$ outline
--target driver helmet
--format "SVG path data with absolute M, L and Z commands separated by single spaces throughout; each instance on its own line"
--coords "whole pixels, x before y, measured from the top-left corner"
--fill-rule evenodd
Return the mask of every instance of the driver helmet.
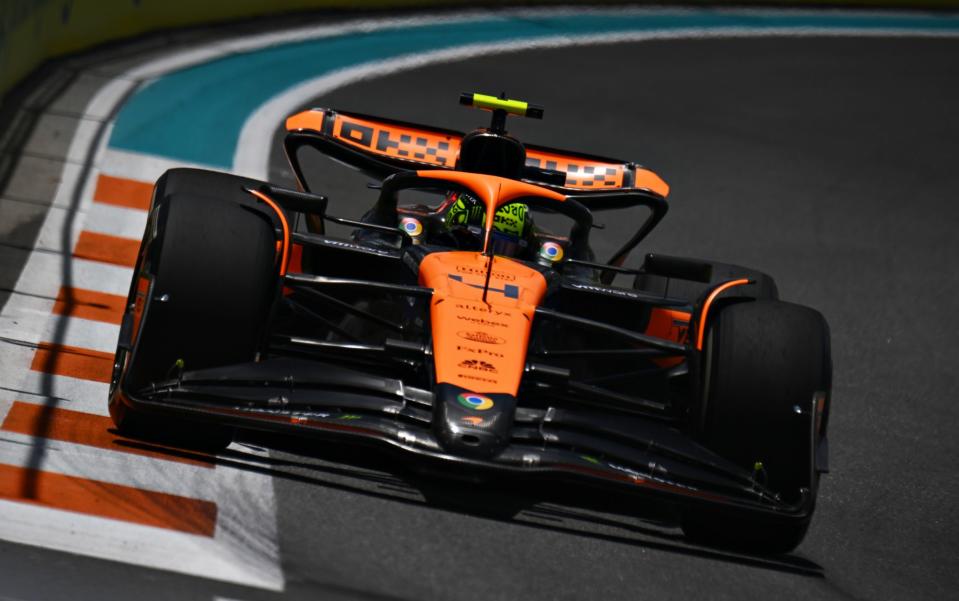
M 495 213 L 491 235 L 492 254 L 516 258 L 526 250 L 528 237 L 532 231 L 533 223 L 529 208 L 526 204 L 516 202 L 500 206 Z M 451 203 L 444 218 L 448 228 L 457 227 L 477 228 L 481 230 L 485 228 L 485 205 L 469 194 L 452 192 L 447 196 Z

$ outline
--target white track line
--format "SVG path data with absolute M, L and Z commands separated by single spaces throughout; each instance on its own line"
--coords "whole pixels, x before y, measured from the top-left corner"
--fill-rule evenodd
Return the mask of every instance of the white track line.
M 32 312 L 10 315 L 6 311 L 0 318 L 0 336 L 30 343 L 39 343 L 55 340 L 58 329 L 62 329 L 61 344 L 93 350 L 112 354 L 115 350 L 120 329 L 117 325 L 73 317 L 51 316 L 48 310 L 45 315 L 40 311 L 30 311 Z M 39 299 L 29 299 L 34 302 Z
M 94 202 L 79 211 L 68 210 L 60 207 L 51 207 L 48 212 L 49 227 L 42 230 L 34 248 L 55 253 L 73 252 L 79 234 L 83 230 L 111 235 L 139 241 L 142 237 L 147 217 L 146 211 L 131 209 Z M 62 232 L 68 220 L 72 220 L 72 229 L 68 248 L 64 248 Z
M 15 380 L 4 380 L 4 387 L 10 390 L 0 390 L 0 399 L 27 401 L 41 404 L 46 401 L 45 393 L 59 400 L 57 406 L 66 409 L 104 416 L 108 416 L 108 407 L 105 401 L 109 388 L 107 384 L 63 376 L 50 377 L 40 372 L 28 370 L 20 373 Z M 0 349 L 0 353 L 5 357 L 9 356 L 12 360 L 19 359 L 29 365 L 33 358 L 33 351 L 29 349 L 10 352 Z
M 12 541 L 275 590 L 285 586 L 279 562 L 272 480 L 262 473 L 220 466 L 213 470 L 54 440 L 40 440 L 10 432 L 0 432 L 0 463 L 24 466 L 33 458 L 34 443 L 43 442 L 41 470 L 215 501 L 218 509 L 215 536 L 210 538 L 10 501 L 1 501 L 0 538 Z M 154 74 L 211 56 L 208 51 L 169 56 L 118 77 L 101 89 L 89 104 L 70 144 L 61 181 L 41 230 L 36 248 L 29 256 L 14 293 L 0 316 L 0 335 L 29 343 L 51 340 L 62 321 L 61 343 L 108 352 L 113 350 L 118 329 L 115 325 L 50 315 L 54 300 L 63 283 L 64 253 L 71 253 L 82 229 L 136 240 L 141 237 L 147 213 L 91 202 L 100 167 L 106 174 L 148 182 L 155 180 L 165 169 L 185 164 L 106 150 L 110 126 L 105 131 L 82 190 L 77 189 L 83 161 L 99 120 L 112 113 L 115 106 L 151 68 Z M 48 394 L 57 398 L 56 407 L 106 416 L 106 384 L 62 376 L 53 376 L 29 370 L 35 349 L 19 344 L 0 341 L 0 418 L 6 415 L 15 400 L 39 405 L 48 401 Z M 132 269 L 74 258 L 68 264 L 72 286 L 125 296 L 132 273 Z M 255 453 L 242 447 L 234 448 L 254 459 Z M 63 231 L 70 222 L 68 241 L 63 241 Z M 34 150 L 42 155 L 42 144 Z
M 91 206 L 85 220 L 85 230 L 139 241 L 143 235 L 147 219 L 147 211 L 127 208 L 95 202 Z
M 90 289 L 126 297 L 133 272 L 132 268 L 75 258 L 72 262 L 72 286 Z M 63 269 L 63 257 L 58 253 L 43 251 L 34 251 L 28 259 L 22 275 L 15 288 L 18 292 L 55 297 L 63 283 L 62 275 Z M 8 302 L 8 307 L 21 295 L 13 294 Z M 50 239 L 55 237 L 51 232 L 45 232 L 40 236 Z
M 100 164 L 104 173 L 111 176 L 120 177 L 152 183 L 156 181 L 163 173 L 170 169 L 186 167 L 204 169 L 217 169 L 212 166 L 194 163 L 187 163 L 150 155 L 110 148 L 106 148 L 103 152 Z
M 57 549 L 82 555 L 106 558 L 125 563 L 226 581 L 248 586 L 276 589 L 278 575 L 272 568 L 272 550 L 249 546 L 246 538 L 217 533 L 213 539 L 168 530 L 93 517 L 83 514 L 0 500 L 0 538 L 14 542 Z
M 137 454 L 117 452 L 106 452 L 102 449 L 56 440 L 45 440 L 47 452 L 44 458 L 43 471 L 137 488 L 146 491 L 158 492 L 207 501 L 217 501 L 218 490 L 206 484 L 215 471 L 210 468 L 157 459 Z M 7 443 L 0 447 L 0 463 L 10 465 L 26 465 L 37 439 L 23 434 L 0 431 L 0 439 Z

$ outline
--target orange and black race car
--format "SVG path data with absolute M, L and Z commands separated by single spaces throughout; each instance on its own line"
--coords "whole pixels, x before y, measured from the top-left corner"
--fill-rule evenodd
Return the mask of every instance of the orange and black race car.
M 633 163 L 523 144 L 504 131 L 508 114 L 542 117 L 543 109 L 529 103 L 466 93 L 460 103 L 492 111 L 491 126 L 467 134 L 327 109 L 313 109 L 288 118 L 285 147 L 301 189 L 292 190 L 228 174 L 188 169 L 169 170 L 157 182 L 122 325 L 109 401 L 111 415 L 122 433 L 150 438 L 187 439 L 210 448 L 227 445 L 236 427 L 378 441 L 418 460 L 459 472 L 534 475 L 597 484 L 676 501 L 687 535 L 781 552 L 801 542 L 812 516 L 820 474 L 827 470 L 826 436 L 831 378 L 829 330 L 816 310 L 781 301 L 769 275 L 735 265 L 649 253 L 639 269 L 623 267 L 626 257 L 665 215 L 668 187 L 656 174 Z M 316 151 L 374 177 L 379 198 L 359 221 L 329 215 L 326 200 L 312 188 L 301 158 Z M 623 247 L 605 263 L 597 262 L 590 245 L 596 211 L 634 208 L 647 212 Z M 551 232 L 533 223 L 533 216 L 562 225 Z M 348 236 L 327 234 L 329 223 L 347 227 Z

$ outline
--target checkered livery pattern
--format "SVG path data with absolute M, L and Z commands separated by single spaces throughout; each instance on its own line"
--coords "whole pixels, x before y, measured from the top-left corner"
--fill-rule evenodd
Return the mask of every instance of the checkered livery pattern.
M 565 187 L 583 189 L 599 189 L 622 188 L 624 183 L 625 166 L 621 164 L 616 164 L 597 162 L 587 162 L 555 154 L 532 150 L 528 150 L 526 164 L 533 167 L 566 172 Z
M 460 139 L 445 135 L 396 125 L 380 123 L 343 115 L 336 115 L 332 135 L 337 139 L 371 152 L 426 163 L 443 167 L 453 167 L 459 152 Z

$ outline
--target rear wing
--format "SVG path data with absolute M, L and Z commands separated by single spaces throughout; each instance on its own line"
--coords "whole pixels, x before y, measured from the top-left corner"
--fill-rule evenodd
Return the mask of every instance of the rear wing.
M 285 143 L 287 154 L 301 184 L 306 185 L 297 157 L 297 150 L 303 146 L 311 146 L 331 157 L 381 179 L 397 171 L 431 169 L 455 169 L 464 133 L 359 114 L 316 108 L 293 115 L 285 121 L 288 134 Z M 552 188 L 572 196 L 591 192 L 639 190 L 664 198 L 668 195 L 669 187 L 657 174 L 634 163 L 532 145 L 525 145 L 527 162 L 521 179 L 540 185 Z

